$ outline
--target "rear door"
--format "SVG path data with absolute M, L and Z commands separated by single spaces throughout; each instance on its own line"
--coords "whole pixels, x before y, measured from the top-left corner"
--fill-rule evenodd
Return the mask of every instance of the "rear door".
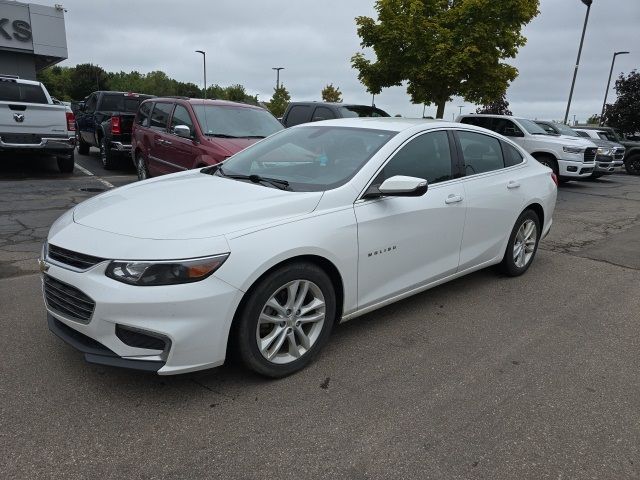
M 170 140 L 168 140 L 167 128 L 169 120 L 174 104 L 171 102 L 156 102 L 151 113 L 149 124 L 150 134 L 150 142 L 147 160 L 148 160 L 149 173 L 153 176 L 176 172 L 180 170 L 167 159 L 170 157 L 167 147 Z
M 84 110 L 77 120 L 79 134 L 85 142 L 95 146 L 96 142 L 95 135 L 95 127 L 94 114 L 96 109 L 98 97 L 98 93 L 92 93 L 87 99 Z
M 180 169 L 190 169 L 195 167 L 195 161 L 198 155 L 199 151 L 195 142 L 195 123 L 189 111 L 183 105 L 177 104 L 173 112 L 169 128 L 169 135 L 167 135 L 167 141 L 166 145 L 168 156 L 167 160 Z M 175 126 L 185 126 L 189 127 L 191 134 L 190 138 L 181 137 L 173 133 Z

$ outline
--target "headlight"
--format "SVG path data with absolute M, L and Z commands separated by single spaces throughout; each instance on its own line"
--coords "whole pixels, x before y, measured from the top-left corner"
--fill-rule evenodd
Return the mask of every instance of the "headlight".
M 229 255 L 228 253 L 214 256 L 194 259 L 151 262 L 147 261 L 112 261 L 108 266 L 105 273 L 109 278 L 132 285 L 145 286 L 171 285 L 195 282 L 205 279 L 218 269 L 226 260 Z
M 597 154 L 599 155 L 603 155 L 607 156 L 612 155 L 613 151 L 610 149 L 608 149 L 603 147 L 599 147 L 597 150 Z
M 584 149 L 580 147 L 563 146 L 563 151 L 566 153 L 575 154 L 579 154 L 583 153 Z

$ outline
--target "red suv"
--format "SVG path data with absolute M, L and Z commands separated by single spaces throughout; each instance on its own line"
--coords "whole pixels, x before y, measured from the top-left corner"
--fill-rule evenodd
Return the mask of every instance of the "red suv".
M 265 109 L 250 105 L 218 100 L 190 99 L 186 98 L 152 98 L 141 103 L 135 118 L 132 133 L 132 157 L 140 179 L 216 164 L 261 139 L 283 129 L 282 124 Z

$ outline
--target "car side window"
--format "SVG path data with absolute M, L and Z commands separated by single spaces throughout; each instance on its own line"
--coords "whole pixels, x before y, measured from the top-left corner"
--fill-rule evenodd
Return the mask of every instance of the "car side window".
M 287 116 L 286 121 L 286 126 L 293 126 L 304 123 L 308 122 L 310 113 L 310 107 L 305 105 L 294 105 L 290 110 Z
M 150 123 L 150 127 L 154 129 L 165 130 L 167 126 L 169 117 L 174 104 L 168 103 L 156 103 L 153 109 L 151 116 Z
M 423 134 L 413 139 L 406 144 L 393 156 L 373 182 L 374 185 L 380 185 L 383 181 L 396 175 L 402 175 L 426 179 L 431 184 L 453 179 L 450 145 L 447 132 L 441 131 Z
M 582 131 L 576 131 L 577 134 L 581 137 L 586 138 L 590 138 L 588 134 Z
M 170 131 L 173 131 L 174 128 L 179 125 L 183 125 L 188 126 L 190 130 L 191 136 L 194 136 L 195 132 L 194 124 L 188 111 L 183 105 L 177 105 L 172 116 L 170 127 Z
M 514 137 L 518 136 L 520 137 L 524 136 L 522 130 L 512 121 L 507 119 L 501 118 L 495 118 L 494 121 L 492 130 L 502 135 Z
M 523 162 L 524 158 L 520 151 L 511 145 L 505 142 L 501 142 L 504 157 L 504 161 L 505 167 L 509 167 L 517 165 Z
M 483 117 L 478 116 L 474 117 L 463 117 L 459 123 L 469 124 L 477 126 L 484 128 L 491 129 L 491 123 L 492 117 Z
M 312 121 L 316 121 L 327 120 L 336 118 L 335 114 L 328 108 L 326 107 L 317 107 L 314 112 L 313 116 Z
M 465 172 L 466 176 L 488 172 L 504 168 L 502 152 L 499 140 L 493 137 L 473 132 L 463 131 L 458 131 L 457 134 L 462 150 L 465 168 Z
M 149 127 L 149 120 L 151 109 L 153 105 L 153 102 L 146 102 L 141 105 L 138 111 L 136 119 L 136 124 L 140 125 L 144 127 Z

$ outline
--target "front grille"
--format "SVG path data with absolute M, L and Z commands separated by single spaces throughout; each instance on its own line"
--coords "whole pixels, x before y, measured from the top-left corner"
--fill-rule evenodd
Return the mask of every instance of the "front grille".
M 585 150 L 584 157 L 584 162 L 593 162 L 595 159 L 597 151 L 597 148 L 593 147 L 592 148 L 588 148 Z
M 38 135 L 32 134 L 22 134 L 4 133 L 0 135 L 4 143 L 13 144 L 31 144 L 36 145 L 41 143 L 42 137 Z
M 137 348 L 160 350 L 164 351 L 167 345 L 167 342 L 161 338 L 147 334 L 137 330 L 133 330 L 116 324 L 116 336 L 124 343 L 129 346 Z
M 86 270 L 101 262 L 103 262 L 105 259 L 71 251 L 66 249 L 49 244 L 48 247 L 48 257 L 53 260 L 82 270 Z
M 616 148 L 614 154 L 614 158 L 617 160 L 623 160 L 625 153 L 625 149 L 623 148 Z
M 53 278 L 47 275 L 43 277 L 44 294 L 47 306 L 52 310 L 71 319 L 85 323 L 89 323 L 95 307 L 95 303 L 92 299 L 76 288 Z

